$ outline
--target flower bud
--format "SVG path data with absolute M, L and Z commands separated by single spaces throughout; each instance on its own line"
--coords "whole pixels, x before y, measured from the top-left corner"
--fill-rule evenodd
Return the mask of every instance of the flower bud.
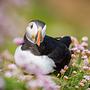
M 85 56 L 80 57 L 85 60 L 86 59 L 88 58 L 87 55 L 83 55 Z
M 82 42 L 81 45 L 86 48 L 87 46 L 88 48 L 88 43 L 84 42 Z
M 61 69 L 60 73 L 63 75 L 65 72 L 65 70 L 63 69 Z
M 76 63 L 73 63 L 72 66 L 75 67 L 76 65 Z
M 88 70 L 88 67 L 87 66 L 83 66 L 83 70 Z
M 80 52 L 80 50 L 77 50 L 76 53 L 79 54 Z
M 80 82 L 79 85 L 82 87 L 86 86 L 83 84 L 85 83 Z
M 64 70 L 68 70 L 68 66 L 66 64 L 64 67 Z
M 81 83 L 87 83 L 87 80 L 85 79 L 83 79 L 82 78 Z
M 71 55 L 72 59 L 76 58 L 76 56 L 77 55 L 73 54 Z
M 63 79 L 68 80 L 68 77 L 66 76 L 63 77 L 65 78 Z
M 83 42 L 88 42 L 88 37 L 86 36 L 85 35 L 82 39 Z
M 75 71 L 73 71 L 72 74 L 75 75 L 78 73 Z
M 79 89 L 79 86 L 75 86 L 76 89 Z

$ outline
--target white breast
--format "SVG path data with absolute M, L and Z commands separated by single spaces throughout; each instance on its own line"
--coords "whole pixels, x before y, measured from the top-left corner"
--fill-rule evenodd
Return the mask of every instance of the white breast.
M 21 46 L 17 47 L 17 48 L 15 52 L 14 59 L 15 57 L 15 62 L 18 66 L 23 67 L 24 65 L 31 64 L 29 65 L 33 64 L 37 66 L 42 70 L 43 70 L 43 74 L 47 74 L 54 71 L 55 64 L 54 61 L 47 56 L 45 55 L 41 56 L 37 56 L 33 54 L 28 50 L 24 51 L 21 50 Z

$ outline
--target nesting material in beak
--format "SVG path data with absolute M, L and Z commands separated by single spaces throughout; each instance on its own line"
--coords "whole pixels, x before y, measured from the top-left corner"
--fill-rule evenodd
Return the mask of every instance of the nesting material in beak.
M 42 32 L 38 31 L 37 36 L 37 45 L 40 46 L 41 37 L 41 33 Z

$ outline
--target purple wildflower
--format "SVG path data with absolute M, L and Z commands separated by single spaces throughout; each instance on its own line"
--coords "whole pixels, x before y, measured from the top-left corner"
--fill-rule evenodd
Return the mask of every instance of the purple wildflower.
M 83 77 L 85 78 L 85 79 L 89 81 L 90 81 L 90 76 L 87 75 Z

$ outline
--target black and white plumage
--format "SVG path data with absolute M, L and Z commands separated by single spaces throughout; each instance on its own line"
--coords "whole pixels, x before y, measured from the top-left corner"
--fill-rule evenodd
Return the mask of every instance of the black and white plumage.
M 26 29 L 26 32 L 24 36 L 24 43 L 18 47 L 17 48 L 15 52 L 15 62 L 18 66 L 23 67 L 23 65 L 28 64 L 34 64 L 38 66 L 39 68 L 43 70 L 43 74 L 47 74 L 53 72 L 55 70 L 60 71 L 64 66 L 69 64 L 71 58 L 71 54 L 69 48 L 69 47 L 71 43 L 71 38 L 70 36 L 66 36 L 61 38 L 54 38 L 46 35 L 46 26 L 44 22 L 37 20 L 32 20 L 29 24 Z

